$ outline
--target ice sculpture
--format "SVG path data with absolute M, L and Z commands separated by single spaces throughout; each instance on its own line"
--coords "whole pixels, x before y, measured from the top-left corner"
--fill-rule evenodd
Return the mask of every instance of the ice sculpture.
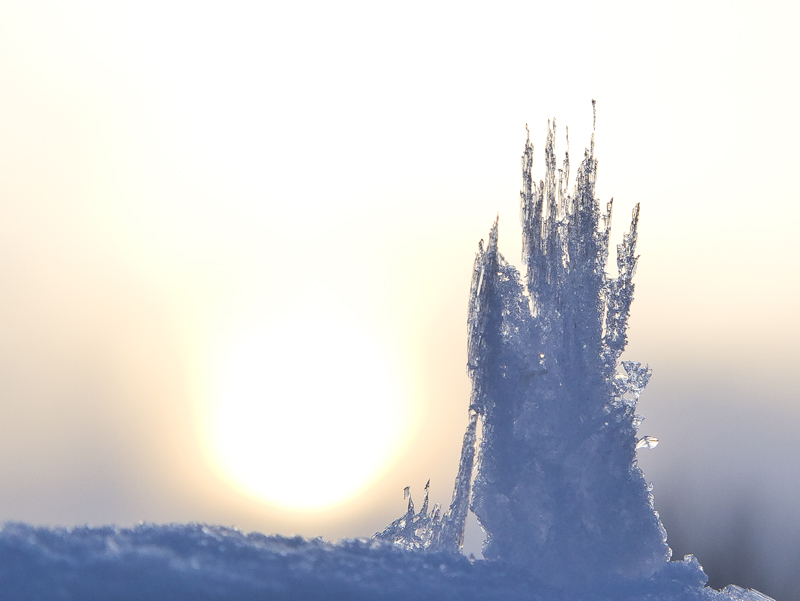
M 474 266 L 469 305 L 468 370 L 472 383 L 469 418 L 451 505 L 442 515 L 437 506 L 429 514 L 427 496 L 419 513 L 410 500 L 407 514 L 374 536 L 411 549 L 454 551 L 461 549 L 468 508 L 474 511 L 486 533 L 483 556 L 523 567 L 541 581 L 560 584 L 575 577 L 575 565 L 587 580 L 611 576 L 648 577 L 668 563 L 671 552 L 648 485 L 636 463 L 636 449 L 655 446 L 655 437 L 635 438 L 642 418 L 635 413 L 637 399 L 650 378 L 651 368 L 632 361 L 618 362 L 627 342 L 626 333 L 637 261 L 636 248 L 639 207 L 634 208 L 630 229 L 617 249 L 617 278 L 606 274 L 612 202 L 602 211 L 594 190 L 598 165 L 594 153 L 594 135 L 579 167 L 574 188 L 569 192 L 570 163 L 568 150 L 560 169 L 556 167 L 554 119 L 545 143 L 545 178 L 537 184 L 532 179 L 533 147 L 528 134 L 522 157 L 523 186 L 521 196 L 524 278 L 498 252 L 498 223 L 492 227 L 486 247 L 480 242 Z M 477 442 L 478 423 L 482 424 L 482 439 Z

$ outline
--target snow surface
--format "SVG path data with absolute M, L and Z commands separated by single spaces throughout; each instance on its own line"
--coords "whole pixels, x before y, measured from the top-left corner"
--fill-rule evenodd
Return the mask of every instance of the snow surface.
M 653 436 L 636 437 L 643 418 L 635 413 L 637 401 L 652 374 L 648 365 L 619 359 L 627 343 L 627 322 L 633 297 L 639 206 L 634 209 L 630 229 L 617 249 L 617 277 L 606 274 L 612 202 L 602 212 L 595 196 L 597 165 L 593 139 L 579 167 L 573 192 L 569 192 L 569 153 L 556 170 L 554 121 L 545 145 L 545 178 L 537 184 L 532 181 L 533 145 L 527 139 L 522 157 L 523 187 L 521 194 L 524 277 L 498 251 L 498 223 L 493 224 L 486 247 L 481 241 L 475 261 L 468 316 L 468 371 L 473 383 L 459 468 L 449 509 L 428 506 L 428 486 L 419 512 L 409 495 L 407 512 L 369 540 L 350 540 L 337 543 L 243 533 L 238 530 L 197 524 L 116 528 L 49 529 L 8 523 L 0 533 L 0 599 L 194 599 L 328 599 L 635 600 L 769 600 L 763 594 L 731 585 L 719 592 L 705 586 L 708 579 L 694 556 L 672 562 L 666 534 L 653 504 L 652 488 L 637 465 L 637 451 L 654 448 L 659 441 Z M 468 511 L 473 510 L 486 534 L 483 561 L 472 561 L 460 554 Z
M 350 540 L 332 544 L 324 541 L 243 533 L 235 529 L 197 524 L 141 525 L 133 529 L 97 528 L 50 529 L 10 523 L 0 533 L 0 600 L 145 601 L 282 600 L 516 600 L 543 601 L 557 598 L 611 600 L 641 599 L 645 596 L 654 601 L 674 599 L 769 601 L 765 595 L 731 586 L 719 592 L 703 587 L 705 577 L 695 560 L 668 563 L 654 577 L 596 584 L 588 591 L 579 585 L 557 590 L 534 580 L 527 572 L 499 562 L 470 561 L 462 555 L 446 552 L 422 553 L 377 540 Z

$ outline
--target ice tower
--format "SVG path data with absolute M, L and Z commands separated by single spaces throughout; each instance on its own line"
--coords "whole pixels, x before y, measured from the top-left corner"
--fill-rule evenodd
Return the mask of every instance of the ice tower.
M 479 244 L 471 286 L 468 325 L 468 372 L 472 381 L 469 416 L 452 503 L 442 516 L 437 506 L 429 513 L 427 499 L 418 513 L 410 500 L 408 513 L 375 536 L 413 549 L 460 550 L 468 508 L 473 509 L 486 533 L 484 557 L 516 564 L 541 580 L 561 584 L 577 574 L 589 579 L 612 577 L 648 577 L 669 561 L 670 553 L 650 489 L 636 463 L 637 442 L 644 446 L 650 439 L 636 441 L 641 418 L 635 412 L 637 399 L 650 377 L 650 368 L 631 361 L 618 362 L 624 347 L 637 260 L 636 247 L 639 206 L 634 209 L 630 229 L 617 249 L 617 278 L 606 274 L 612 201 L 602 210 L 595 193 L 597 161 L 594 155 L 594 134 L 578 169 L 574 189 L 569 190 L 570 163 L 567 151 L 560 169 L 555 165 L 555 119 L 549 126 L 544 155 L 546 176 L 538 184 L 532 179 L 533 149 L 528 136 L 522 157 L 523 185 L 521 195 L 524 277 L 498 252 L 498 223 L 492 227 L 487 244 Z

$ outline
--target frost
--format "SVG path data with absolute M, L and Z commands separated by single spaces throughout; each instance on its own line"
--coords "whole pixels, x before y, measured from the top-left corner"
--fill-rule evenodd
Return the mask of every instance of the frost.
M 380 535 L 375 537 L 392 543 L 406 550 L 425 550 L 437 545 L 441 530 L 440 507 L 436 503 L 431 512 L 428 512 L 430 480 L 425 487 L 425 497 L 420 512 L 416 512 L 409 486 L 404 488 L 404 498 L 409 500 L 406 514 L 389 525 Z
M 653 449 L 657 446 L 659 442 L 658 438 L 651 436 L 645 436 L 637 441 L 635 448 L 637 449 Z
M 594 153 L 594 135 L 577 170 L 576 184 L 569 190 L 570 160 L 568 151 L 556 169 L 555 119 L 549 127 L 544 151 L 545 177 L 537 183 L 532 179 L 533 147 L 528 137 L 522 157 L 521 219 L 522 223 L 524 277 L 504 259 L 498 248 L 498 222 L 491 228 L 486 246 L 480 242 L 475 260 L 468 312 L 468 372 L 472 380 L 468 425 L 451 505 L 439 520 L 422 512 L 397 521 L 376 537 L 408 547 L 455 551 L 462 545 L 467 506 L 473 510 L 487 534 L 483 556 L 523 566 L 542 580 L 560 583 L 573 579 L 576 564 L 588 579 L 613 574 L 648 577 L 670 560 L 665 532 L 652 506 L 652 496 L 634 458 L 637 448 L 654 448 L 655 437 L 635 438 L 641 419 L 635 412 L 636 402 L 652 373 L 648 365 L 619 359 L 627 341 L 627 325 L 633 296 L 639 207 L 634 208 L 630 229 L 618 247 L 616 278 L 606 274 L 612 202 L 602 210 L 594 192 L 598 165 Z M 484 433 L 478 447 L 475 434 L 479 420 Z M 408 530 L 409 520 L 421 527 Z
M 594 152 L 594 133 L 577 170 L 575 186 L 569 190 L 570 158 L 567 150 L 558 169 L 555 148 L 556 122 L 549 125 L 544 151 L 545 177 L 536 184 L 532 176 L 534 150 L 528 135 L 522 157 L 521 211 L 524 275 L 505 260 L 498 247 L 498 221 L 491 228 L 487 243 L 478 243 L 469 298 L 467 371 L 472 381 L 468 424 L 450 507 L 442 514 L 414 513 L 410 502 L 407 515 L 374 536 L 405 548 L 432 551 L 456 551 L 461 548 L 468 507 L 474 512 L 486 534 L 483 557 L 521 570 L 538 582 L 561 588 L 587 587 L 596 591 L 598 583 L 647 581 L 647 595 L 659 595 L 659 582 L 679 582 L 695 587 L 691 596 L 685 587 L 678 597 L 755 599 L 750 592 L 729 588 L 719 593 L 703 588 L 707 579 L 696 559 L 688 555 L 683 562 L 672 562 L 666 532 L 653 505 L 652 485 L 646 482 L 636 460 L 637 451 L 657 447 L 656 436 L 635 437 L 643 419 L 634 409 L 653 372 L 648 365 L 619 359 L 625 348 L 638 259 L 636 252 L 640 207 L 635 205 L 629 229 L 617 247 L 616 276 L 606 270 L 613 201 L 602 207 L 595 194 L 597 163 Z

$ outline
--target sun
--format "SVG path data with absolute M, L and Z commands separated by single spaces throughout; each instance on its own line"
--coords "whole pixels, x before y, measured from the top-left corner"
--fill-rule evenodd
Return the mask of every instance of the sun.
M 213 394 L 207 417 L 207 441 L 213 465 L 222 476 L 240 490 L 269 504 L 290 510 L 313 511 L 344 503 L 363 489 L 395 460 L 401 448 L 404 425 L 401 392 L 390 358 L 373 337 L 353 323 L 296 315 L 243 329 L 224 345 L 214 368 Z

